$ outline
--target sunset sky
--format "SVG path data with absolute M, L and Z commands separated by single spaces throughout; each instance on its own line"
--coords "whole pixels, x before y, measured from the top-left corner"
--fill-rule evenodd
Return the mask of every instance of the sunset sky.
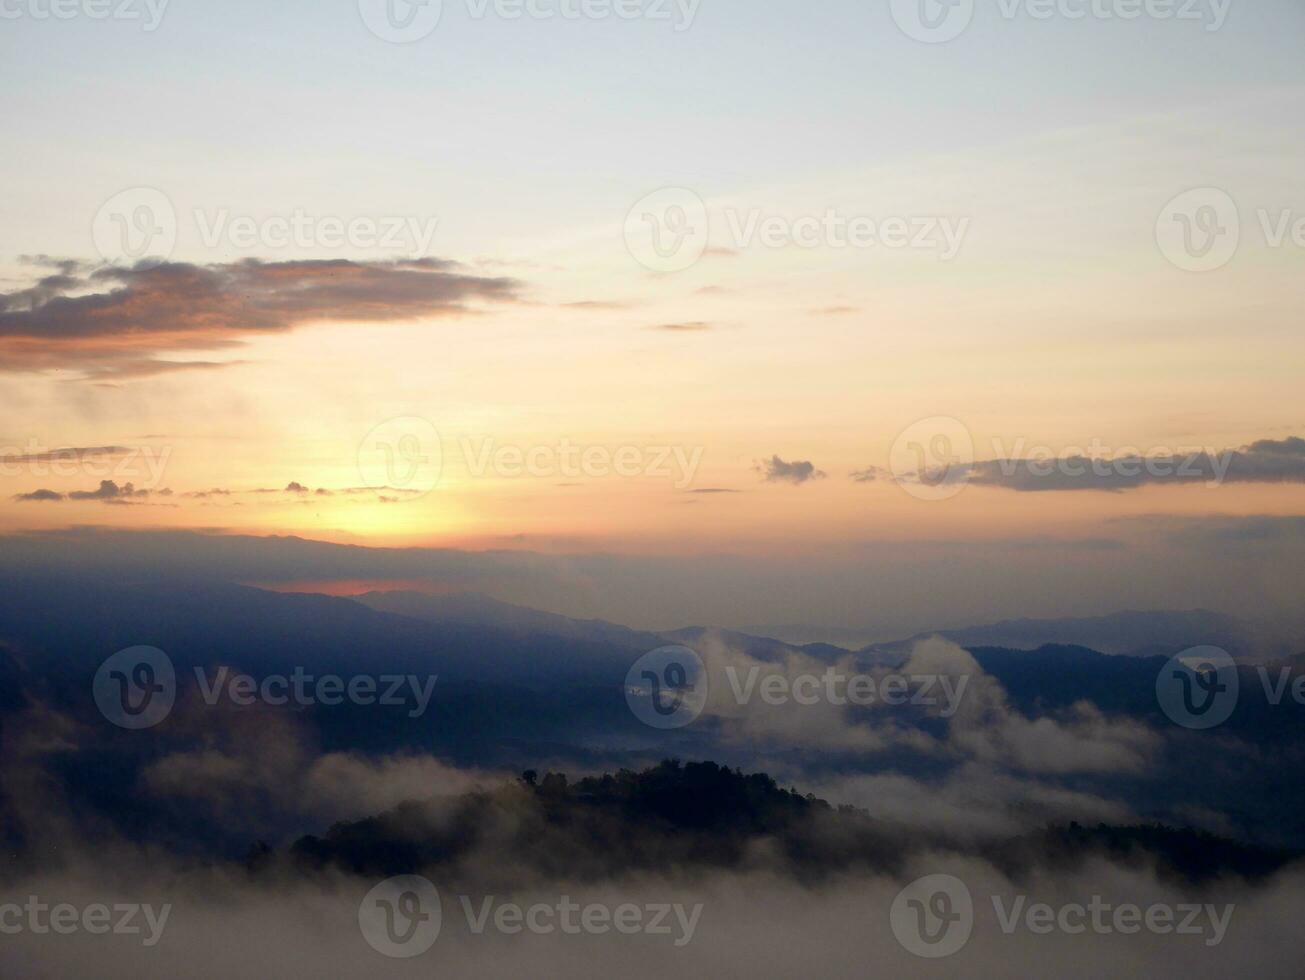
M 1156 21 L 1012 17 L 982 3 L 968 32 L 945 44 L 920 43 L 897 28 L 887 3 L 700 2 L 690 20 L 591 21 L 478 18 L 449 1 L 437 30 L 408 45 L 378 39 L 354 3 L 172 2 L 153 31 L 138 22 L 20 18 L 0 26 L 0 102 L 12 151 L 0 156 L 0 458 L 0 531 L 79 527 L 214 529 L 362 544 L 673 556 L 726 553 L 777 559 L 882 543 L 1114 539 L 1129 522 L 1305 515 L 1305 400 L 1301 395 L 1305 243 L 1303 8 L 1294 0 L 1234 3 L 1223 21 Z M 894 444 L 919 424 L 972 438 L 975 463 L 1078 449 L 1093 457 L 1243 450 L 1229 480 L 1023 491 L 976 472 L 963 492 L 925 500 L 895 464 Z M 1186 271 L 1166 253 L 1171 201 L 1193 188 L 1223 191 L 1234 203 L 1241 245 L 1218 269 Z M 710 222 L 701 259 L 681 269 L 649 268 L 637 204 L 661 189 L 705 203 Z M 936 230 L 920 247 L 770 244 L 749 220 L 786 227 L 832 216 Z M 142 187 L 172 210 L 167 263 L 128 269 L 103 247 L 119 200 L 135 222 Z M 440 464 L 405 489 L 367 472 L 396 418 L 420 427 L 421 456 Z M 330 224 L 403 222 L 391 244 L 333 241 Z M 307 241 L 280 243 L 275 230 L 298 215 L 314 227 Z M 563 446 L 595 454 L 581 473 L 563 463 Z M 621 458 L 627 475 L 597 473 L 591 461 Z M 252 242 L 230 230 L 237 220 L 258 229 Z M 516 476 L 512 447 L 536 465 Z

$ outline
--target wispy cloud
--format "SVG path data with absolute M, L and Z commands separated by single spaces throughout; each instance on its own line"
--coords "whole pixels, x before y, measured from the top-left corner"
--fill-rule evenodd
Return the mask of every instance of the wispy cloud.
M 701 321 L 670 323 L 658 325 L 648 328 L 655 331 L 674 332 L 705 332 L 714 329 L 713 325 L 707 322 Z
M 76 462 L 89 459 L 96 459 L 126 455 L 133 452 L 130 448 L 115 446 L 104 446 L 106 447 L 68 448 L 30 452 L 19 455 L 0 455 L 0 465 L 22 465 L 61 462 Z

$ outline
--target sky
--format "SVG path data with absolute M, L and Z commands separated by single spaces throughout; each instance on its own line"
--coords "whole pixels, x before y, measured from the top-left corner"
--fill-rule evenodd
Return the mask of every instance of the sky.
M 219 530 L 366 545 L 689 558 L 724 553 L 764 562 L 825 562 L 809 582 L 835 581 L 849 552 L 1056 542 L 1079 555 L 1144 523 L 1254 521 L 1290 528 L 1304 507 L 1304 300 L 1305 9 L 1292 0 L 1132 4 L 1127 0 L 962 3 L 705 1 L 628 3 L 629 17 L 587 18 L 578 2 L 443 2 L 440 19 L 395 0 L 422 35 L 394 43 L 383 2 L 116 2 L 105 19 L 73 0 L 54 18 L 48 0 L 2 0 L 0 10 L 0 112 L 7 123 L 0 186 L 0 533 L 75 528 Z M 1083 611 L 1079 586 L 1066 584 L 1042 606 Z M 1175 574 L 1155 597 L 1182 605 L 1191 580 Z M 921 38 L 920 9 L 961 31 Z M 1086 464 L 1035 469 L 1028 462 L 1065 456 Z M 854 619 L 801 595 L 825 619 Z M 1124 600 L 1098 588 L 1090 605 Z

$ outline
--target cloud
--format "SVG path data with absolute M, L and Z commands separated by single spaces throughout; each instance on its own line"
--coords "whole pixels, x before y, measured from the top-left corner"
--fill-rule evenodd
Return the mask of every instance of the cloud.
M 158 360 L 147 358 L 132 360 L 114 360 L 104 364 L 83 366 L 85 376 L 82 380 L 108 381 L 120 381 L 141 379 L 171 373 L 220 369 L 249 363 L 243 360 L 215 361 L 192 361 Z M 106 385 L 113 388 L 117 385 Z
M 257 260 L 205 265 L 170 263 L 154 266 L 88 268 L 72 263 L 61 264 L 59 274 L 44 278 L 33 287 L 0 295 L 0 371 L 25 372 L 74 368 L 91 378 L 141 377 L 168 371 L 216 367 L 219 362 L 176 361 L 159 358 L 165 352 L 229 349 L 256 335 L 289 331 L 312 322 L 391 322 L 467 314 L 476 302 L 512 302 L 518 300 L 521 283 L 510 278 L 490 278 L 464 274 L 456 263 L 434 259 L 363 263 L 345 260 L 266 263 Z
M 374 496 L 382 493 L 403 496 L 419 495 L 418 491 L 388 487 L 352 487 L 332 489 L 324 487 L 313 489 L 297 481 L 292 481 L 281 489 L 268 487 L 249 489 L 213 488 L 207 490 L 183 492 L 179 495 L 185 499 L 204 500 L 215 498 L 228 498 L 239 495 L 249 495 L 266 498 L 287 495 L 301 499 L 308 496 L 325 497 L 343 496 L 348 497 Z
M 102 480 L 98 488 L 91 491 L 73 491 L 65 494 L 43 488 L 30 493 L 17 495 L 12 499 L 22 502 L 35 502 L 96 501 L 108 504 L 128 504 L 149 498 L 151 494 L 150 490 L 138 489 L 130 482 L 120 485 L 111 480 Z M 157 496 L 169 497 L 173 495 L 172 490 L 159 490 Z
M 714 329 L 713 325 L 709 323 L 701 321 L 693 321 L 691 322 L 671 323 L 659 325 L 647 328 L 651 330 L 669 332 L 706 332 Z
M 929 832 L 964 841 L 998 840 L 1072 820 L 1126 825 L 1138 819 L 1126 803 L 1103 798 L 1034 778 L 999 771 L 969 760 L 939 778 L 919 779 L 897 772 L 851 775 L 819 782 L 812 789 L 817 796 L 853 805 L 867 811 L 877 820 L 909 833 Z
M 30 452 L 15 456 L 0 456 L 0 466 L 6 466 L 69 461 L 73 462 L 94 458 L 126 455 L 134 451 L 125 447 L 107 446 L 108 447 L 70 448 L 46 451 Z
M 136 490 L 132 482 L 121 486 L 110 480 L 103 480 L 96 491 L 73 491 L 68 496 L 70 500 L 78 501 L 95 500 L 107 502 L 122 501 L 149 497 L 149 490 Z
M 937 637 L 917 643 L 902 672 L 908 675 L 927 674 L 970 678 L 969 687 L 949 728 L 948 747 L 976 761 L 1028 773 L 1063 776 L 1073 774 L 1142 774 L 1152 765 L 1163 743 L 1159 735 L 1142 723 L 1128 718 L 1110 719 L 1089 702 L 1080 702 L 1063 712 L 1030 718 L 1015 710 L 1000 682 L 985 673 L 970 653 L 952 642 Z
M 16 495 L 13 499 L 20 502 L 57 502 L 65 499 L 64 495 L 47 489 L 40 489 L 30 493 Z
M 902 482 L 962 483 L 1023 493 L 1081 491 L 1123 492 L 1153 485 L 1219 485 L 1237 483 L 1305 483 L 1305 439 L 1294 437 L 1282 440 L 1261 440 L 1241 448 L 1219 451 L 1212 449 L 1162 450 L 1147 456 L 1134 451 L 1113 457 L 1086 456 L 1078 451 L 1058 458 L 1050 456 L 994 459 L 969 463 L 959 462 L 933 470 L 904 475 Z
M 850 475 L 853 481 L 859 483 L 869 483 L 876 482 L 885 472 L 877 467 L 872 466 L 859 471 L 855 471 Z
M 783 482 L 799 485 L 815 480 L 825 479 L 827 474 L 819 470 L 809 461 L 786 462 L 777 455 L 770 460 L 759 463 L 756 468 L 766 482 L 777 483 Z

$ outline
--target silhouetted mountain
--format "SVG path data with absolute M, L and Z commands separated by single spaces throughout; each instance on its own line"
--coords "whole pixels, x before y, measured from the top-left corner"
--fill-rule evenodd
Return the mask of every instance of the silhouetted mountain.
M 639 772 L 623 771 L 570 783 L 565 775 L 528 773 L 515 785 L 453 799 L 409 803 L 376 817 L 333 826 L 325 836 L 303 836 L 289 850 L 290 861 L 302 868 L 332 867 L 377 877 L 429 871 L 446 879 L 471 862 L 502 868 L 512 884 L 521 884 L 536 876 L 594 879 L 651 871 L 691 874 L 708 869 L 767 869 L 804 878 L 822 878 L 853 871 L 896 872 L 909 854 L 955 847 L 924 833 L 907 840 L 875 823 L 865 812 L 783 789 L 765 773 L 747 774 L 711 763 L 665 762 Z M 1165 875 L 1189 884 L 1229 874 L 1262 879 L 1301 857 L 1300 853 L 1245 845 L 1208 834 L 1156 825 L 1086 828 L 1072 823 L 976 850 L 1016 878 L 1037 869 L 1077 867 L 1094 857 L 1129 866 L 1152 865 Z

